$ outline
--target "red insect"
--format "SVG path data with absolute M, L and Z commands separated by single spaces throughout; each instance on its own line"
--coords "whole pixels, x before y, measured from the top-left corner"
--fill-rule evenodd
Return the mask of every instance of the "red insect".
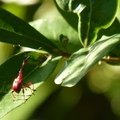
M 13 93 L 14 92 L 18 93 L 22 90 L 24 97 L 25 102 L 26 101 L 24 93 L 24 88 L 29 88 L 31 91 L 33 95 L 35 90 L 36 91 L 34 88 L 34 84 L 31 82 L 23 84 L 23 69 L 29 58 L 28 56 L 23 62 L 20 70 L 17 78 L 14 79 L 12 87 L 12 93 L 13 97 L 16 98 L 14 94 Z M 30 88 L 32 87 L 27 86 L 27 84 L 30 85 L 32 84 L 33 85 L 33 89 Z

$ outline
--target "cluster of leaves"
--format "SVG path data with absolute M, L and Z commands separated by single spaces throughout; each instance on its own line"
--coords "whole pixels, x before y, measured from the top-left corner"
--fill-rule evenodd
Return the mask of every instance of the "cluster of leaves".
M 35 83 L 35 88 L 36 88 L 49 78 L 59 64 L 59 60 L 66 58 L 64 66 L 58 74 L 55 80 L 55 84 L 60 84 L 63 86 L 71 87 L 77 84 L 84 75 L 96 64 L 105 56 L 108 55 L 112 57 L 119 57 L 119 54 L 115 56 L 111 56 L 119 50 L 120 29 L 119 28 L 120 24 L 119 23 L 119 16 L 117 16 L 119 3 L 118 0 L 110 0 L 109 2 L 106 0 L 61 0 L 54 0 L 56 7 L 63 17 L 55 19 L 42 19 L 34 21 L 29 24 L 26 23 L 22 20 L 10 13 L 0 8 L 0 41 L 11 44 L 16 45 L 37 49 L 41 47 L 45 52 L 37 52 L 39 51 L 34 52 L 20 53 L 15 55 L 5 62 L 0 66 L 0 78 L 1 82 L 0 87 L 0 97 L 1 101 L 0 106 L 0 117 L 2 117 L 13 109 L 24 103 L 23 99 L 15 102 L 17 103 L 13 103 L 11 99 L 12 99 L 11 92 L 7 93 L 11 88 L 12 81 L 17 75 L 22 62 L 26 56 L 30 55 L 32 59 L 28 62 L 25 68 L 24 73 L 25 78 L 24 79 L 25 83 L 29 81 Z M 40 67 L 41 58 L 42 60 L 46 54 L 52 54 L 52 59 L 43 63 Z M 8 107 L 10 103 L 11 107 Z

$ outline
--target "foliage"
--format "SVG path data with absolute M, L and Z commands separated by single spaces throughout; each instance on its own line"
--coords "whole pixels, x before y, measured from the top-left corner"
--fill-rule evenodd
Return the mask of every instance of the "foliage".
M 25 67 L 24 71 L 24 82 L 33 82 L 36 89 L 52 75 L 59 65 L 60 70 L 57 71 L 56 76 L 55 83 L 63 86 L 72 87 L 78 83 L 88 72 L 92 68 L 100 61 L 106 61 L 107 63 L 115 65 L 120 63 L 119 54 L 115 54 L 119 50 L 120 28 L 119 19 L 120 17 L 118 16 L 119 8 L 118 9 L 119 4 L 118 0 L 110 0 L 109 2 L 105 0 L 54 0 L 56 7 L 61 15 L 59 18 L 44 19 L 40 19 L 30 22 L 29 24 L 7 11 L 1 8 L 0 9 L 0 41 L 11 44 L 36 49 L 36 51 L 32 52 L 31 51 L 19 53 L 16 54 L 3 63 L 0 67 L 0 82 L 1 80 L 0 89 L 0 97 L 1 101 L 0 106 L 0 117 L 4 116 L 12 110 L 25 103 L 21 92 L 19 96 L 15 102 L 12 101 L 11 90 L 12 81 L 16 77 L 21 66 L 22 61 L 27 57 L 25 56 L 30 56 L 30 59 Z M 25 90 L 25 96 L 29 99 L 31 93 L 29 90 Z M 42 61 L 46 55 L 52 56 L 52 58 L 46 61 Z M 61 59 L 64 66 L 60 65 Z M 41 48 L 41 50 L 38 49 Z

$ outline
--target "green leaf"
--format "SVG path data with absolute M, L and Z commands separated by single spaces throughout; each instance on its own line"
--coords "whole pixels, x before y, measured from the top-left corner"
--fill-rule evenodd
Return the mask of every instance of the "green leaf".
M 17 97 L 16 95 L 16 101 L 11 101 L 14 99 L 11 93 L 10 88 L 11 90 L 13 80 L 17 77 L 19 70 L 22 64 L 22 62 L 25 58 L 25 54 L 23 53 L 21 54 L 19 54 L 11 58 L 10 59 L 0 66 L 0 82 L 1 80 L 0 89 L 0 98 L 2 98 L 1 102 L 0 103 L 0 118 L 7 114 L 8 113 L 12 110 L 19 106 L 25 102 L 22 91 L 20 93 Z M 27 56 L 30 55 L 30 57 L 28 61 L 23 70 L 24 82 L 25 83 L 32 82 L 34 83 L 34 87 L 35 89 L 39 86 L 45 81 L 49 78 L 54 71 L 61 57 L 57 57 L 45 62 L 44 62 L 42 66 L 38 66 L 45 60 L 45 53 L 29 52 L 31 53 L 27 53 Z M 28 99 L 31 95 L 31 90 L 29 89 L 25 90 L 25 98 Z M 30 87 L 32 88 L 33 86 L 31 85 Z M 17 93 L 15 94 L 14 92 L 15 96 Z
M 81 0 L 82 1 L 78 0 L 74 0 L 76 1 L 70 0 L 55 0 L 59 7 L 63 10 L 69 12 L 79 13 L 84 10 L 85 6 L 86 8 L 85 3 L 89 2 L 87 1 L 88 2 Z
M 98 34 L 98 38 L 101 38 L 104 34 L 106 36 L 110 36 L 115 34 L 120 33 L 120 20 L 117 18 L 116 18 L 113 23 L 109 28 L 100 30 L 100 32 Z
M 63 3 L 65 2 L 61 0 L 62 1 L 58 0 L 54 0 L 54 2 L 58 10 L 64 18 L 69 24 L 71 26 L 77 31 L 78 29 L 78 18 L 77 14 L 76 14 L 69 10 L 67 5 L 65 4 L 68 2 Z M 66 13 L 66 11 L 67 11 L 67 12 Z
M 83 48 L 73 54 L 69 59 L 64 66 L 63 70 L 62 70 L 58 76 L 55 81 L 56 84 L 61 84 L 62 82 L 62 86 L 72 87 L 73 86 L 78 82 L 79 82 L 84 75 L 96 64 L 105 56 L 107 52 L 108 52 L 120 41 L 119 38 L 120 40 L 120 35 L 118 34 L 119 35 L 115 35 L 108 38 L 107 39 L 98 41 L 85 48 Z
M 66 0 L 56 0 L 57 3 L 60 8 L 67 12 L 77 13 L 78 15 L 78 30 L 79 36 L 81 43 L 85 46 L 89 45 L 89 44 L 94 42 L 97 38 L 97 33 L 98 33 L 100 29 L 104 28 L 108 28 L 113 22 L 115 18 L 118 8 L 118 0 L 109 0 L 109 3 L 108 0 Z M 69 21 L 66 17 L 65 19 L 69 22 Z M 63 15 L 64 17 L 64 14 Z M 71 16 L 72 18 L 72 15 Z
M 39 47 L 43 47 L 45 49 L 49 51 L 53 51 L 53 49 L 57 49 L 57 47 L 49 40 L 36 30 L 31 26 L 22 20 L 10 13 L 0 8 L 0 41 L 12 44 L 24 46 L 33 48 L 38 49 Z
M 72 53 L 76 51 L 82 47 L 82 46 L 79 40 L 78 33 L 62 18 L 55 18 L 51 19 L 42 19 L 31 22 L 30 24 L 35 28 L 41 33 L 49 39 L 60 49 L 64 51 L 65 51 L 63 46 L 62 46 L 61 42 L 59 38 L 61 34 L 62 34 L 68 37 L 69 40 L 67 45 L 67 49 L 69 53 Z

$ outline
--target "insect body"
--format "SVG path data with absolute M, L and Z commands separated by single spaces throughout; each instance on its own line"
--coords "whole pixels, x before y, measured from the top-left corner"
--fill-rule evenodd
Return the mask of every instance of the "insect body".
M 24 88 L 28 88 L 31 89 L 32 94 L 34 94 L 34 91 L 37 91 L 34 89 L 34 85 L 32 90 L 31 87 L 27 86 L 27 84 L 29 85 L 33 84 L 32 85 L 34 84 L 31 82 L 27 83 L 23 84 L 23 69 L 29 58 L 28 56 L 23 62 L 20 70 L 17 78 L 14 79 L 12 87 L 12 94 L 15 99 L 15 97 L 13 93 L 14 92 L 18 93 L 22 90 L 24 97 L 24 98 L 26 101 L 24 93 Z

